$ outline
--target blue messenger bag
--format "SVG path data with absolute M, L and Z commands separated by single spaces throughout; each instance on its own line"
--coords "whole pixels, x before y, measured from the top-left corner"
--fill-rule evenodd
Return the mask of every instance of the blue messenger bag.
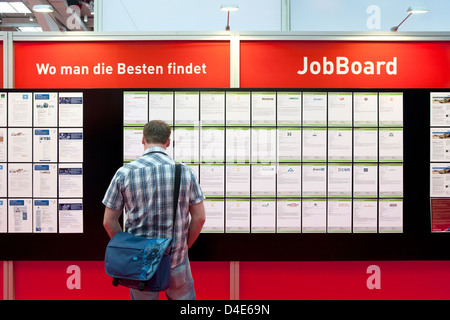
M 105 270 L 108 275 L 113 278 L 113 285 L 116 286 L 120 285 L 134 289 L 154 292 L 166 290 L 170 285 L 172 243 L 174 238 L 164 239 L 153 239 L 137 236 L 127 232 L 118 232 L 108 243 L 105 254 Z M 175 168 L 175 184 L 173 206 L 173 231 L 175 228 L 175 221 L 181 177 L 181 164 L 176 163 Z

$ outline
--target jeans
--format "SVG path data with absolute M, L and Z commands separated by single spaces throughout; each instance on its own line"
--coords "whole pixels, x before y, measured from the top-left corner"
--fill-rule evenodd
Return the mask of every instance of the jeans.
M 186 256 L 185 262 L 171 269 L 171 280 L 170 287 L 164 291 L 168 300 L 194 300 L 196 299 L 194 287 L 194 282 L 191 271 L 190 266 L 189 260 Z M 131 300 L 159 300 L 159 292 L 147 292 L 141 291 L 134 289 L 130 289 Z

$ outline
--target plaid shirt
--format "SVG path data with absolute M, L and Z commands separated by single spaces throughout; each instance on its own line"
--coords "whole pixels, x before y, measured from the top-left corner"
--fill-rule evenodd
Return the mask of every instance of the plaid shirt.
M 174 162 L 167 154 L 164 149 L 157 147 L 152 147 L 145 150 L 142 157 L 121 167 L 116 173 L 112 180 L 103 200 L 104 205 L 114 210 L 123 210 L 126 218 L 125 230 L 138 236 L 145 236 L 151 238 L 172 238 L 173 210 Z M 179 199 L 175 227 L 175 232 L 172 255 L 172 267 L 176 266 L 183 262 L 187 253 L 187 239 L 189 223 L 189 206 L 200 202 L 205 199 L 200 186 L 192 169 L 182 163 Z M 165 153 L 148 153 L 154 151 Z

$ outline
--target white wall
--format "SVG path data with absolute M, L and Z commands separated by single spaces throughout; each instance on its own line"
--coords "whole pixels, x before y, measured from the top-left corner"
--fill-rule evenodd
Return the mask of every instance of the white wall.
M 312 1 L 300 0 L 291 0 L 291 30 L 298 31 L 390 31 L 391 27 L 398 25 L 407 15 L 407 9 L 411 6 L 419 6 L 428 8 L 430 12 L 423 14 L 415 14 L 410 17 L 400 26 L 399 31 L 450 31 L 450 24 L 448 18 L 450 11 L 450 0 L 316 0 Z
M 281 7 L 280 0 L 205 0 L 162 0 L 158 1 L 150 0 L 103 0 L 103 31 L 224 31 L 227 23 L 227 13 L 220 10 L 221 5 L 230 3 L 239 5 L 239 11 L 230 13 L 230 22 L 231 30 L 252 31 L 278 31 L 281 27 Z
M 227 13 L 219 10 L 221 5 L 229 3 L 239 5 L 239 11 L 231 13 L 230 20 L 231 30 L 240 31 L 280 31 L 282 24 L 282 0 L 128 0 L 103 0 L 102 31 L 220 31 L 225 30 Z M 450 0 L 290 0 L 290 30 L 295 31 L 388 31 L 394 26 L 398 25 L 407 15 L 406 9 L 411 6 L 424 6 L 429 9 L 429 13 L 413 15 L 400 27 L 399 31 L 450 31 L 450 24 L 447 19 L 450 12 Z

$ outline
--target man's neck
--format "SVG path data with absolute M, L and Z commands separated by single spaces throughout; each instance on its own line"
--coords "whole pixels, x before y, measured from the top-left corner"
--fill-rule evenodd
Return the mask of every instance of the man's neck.
M 160 144 L 149 144 L 145 143 L 144 146 L 144 150 L 147 150 L 148 148 L 155 147 L 159 147 L 165 150 L 166 150 L 166 145 Z

